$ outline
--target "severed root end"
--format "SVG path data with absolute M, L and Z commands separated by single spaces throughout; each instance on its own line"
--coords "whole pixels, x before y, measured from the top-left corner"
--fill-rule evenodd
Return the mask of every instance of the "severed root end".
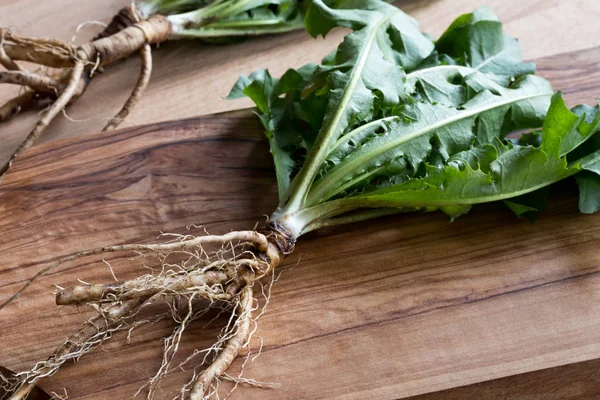
M 134 244 L 100 248 L 69 256 L 47 267 L 43 272 L 82 257 L 110 252 L 129 251 L 155 254 L 162 260 L 163 270 L 156 275 L 144 275 L 132 280 L 110 284 L 80 285 L 58 291 L 57 304 L 91 304 L 96 310 L 96 316 L 85 322 L 80 330 L 66 339 L 47 360 L 39 362 L 30 370 L 17 374 L 18 382 L 12 386 L 14 400 L 22 399 L 40 379 L 53 374 L 67 361 L 76 360 L 112 336 L 116 331 L 133 328 L 144 321 L 128 324 L 141 308 L 159 298 L 172 299 L 171 312 L 177 324 L 172 335 L 164 340 L 163 362 L 156 374 L 144 387 L 148 388 L 147 398 L 152 398 L 158 383 L 169 372 L 171 363 L 178 349 L 182 334 L 189 324 L 207 312 L 212 305 L 232 309 L 232 315 L 218 342 L 205 352 L 203 364 L 207 362 L 210 355 L 215 355 L 207 367 L 182 390 L 182 395 L 194 400 L 206 398 L 216 391 L 220 378 L 227 379 L 226 371 L 250 338 L 254 306 L 253 286 L 267 275 L 272 275 L 274 270 L 293 249 L 295 239 L 285 228 L 272 222 L 257 231 L 232 232 L 221 236 L 179 237 L 178 241 L 162 244 L 140 245 Z M 209 300 L 209 306 L 196 311 L 194 300 Z M 175 265 L 168 262 L 169 258 L 183 256 L 184 260 Z M 184 299 L 186 313 L 181 314 L 178 304 Z M 217 250 L 207 251 L 210 245 L 221 245 Z M 185 363 L 201 352 L 194 352 Z

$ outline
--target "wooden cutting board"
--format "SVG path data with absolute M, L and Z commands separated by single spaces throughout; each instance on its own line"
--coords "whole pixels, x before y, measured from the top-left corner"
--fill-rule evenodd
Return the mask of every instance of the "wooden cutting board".
M 480 206 L 451 224 L 442 213 L 395 216 L 303 236 L 272 289 L 271 300 L 250 346 L 251 358 L 261 347 L 261 355 L 245 364 L 244 377 L 279 384 L 274 390 L 239 387 L 232 399 L 396 399 L 431 393 L 427 399 L 533 399 L 598 398 L 598 380 L 584 378 L 597 375 L 600 354 L 600 258 L 597 251 L 600 234 L 600 215 L 578 215 L 576 197 L 567 186 L 560 188 L 539 221 L 533 224 L 515 217 L 499 205 Z M 77 250 L 111 244 L 155 241 L 160 232 L 202 232 L 190 225 L 201 225 L 212 233 L 251 228 L 276 206 L 276 184 L 270 155 L 257 120 L 248 110 L 145 126 L 39 145 L 19 158 L 0 186 L 0 255 L 0 301 L 12 294 L 32 275 L 53 260 Z M 50 274 L 33 285 L 16 303 L 0 312 L 0 365 L 19 371 L 46 357 L 65 336 L 91 315 L 89 310 L 54 306 L 53 285 L 69 286 L 80 280 L 97 283 L 113 279 L 102 258 L 89 258 Z M 41 384 L 47 392 L 68 393 L 70 399 L 128 399 L 159 368 L 163 338 L 173 330 L 173 323 L 166 320 L 134 330 L 129 344 L 122 334 Z M 568 102 L 592 102 L 592 95 L 600 95 L 600 48 L 536 60 L 541 74 L 565 91 Z M 194 350 L 209 346 L 227 319 L 222 317 L 205 328 L 201 320 L 186 333 L 181 346 L 182 359 Z M 127 254 L 106 256 L 120 280 L 130 278 L 143 271 L 144 259 Z M 178 387 L 190 377 L 191 368 L 174 373 L 165 380 L 158 398 L 172 398 Z M 239 372 L 243 357 L 235 363 L 231 374 Z M 437 393 L 432 393 L 471 384 L 478 385 Z

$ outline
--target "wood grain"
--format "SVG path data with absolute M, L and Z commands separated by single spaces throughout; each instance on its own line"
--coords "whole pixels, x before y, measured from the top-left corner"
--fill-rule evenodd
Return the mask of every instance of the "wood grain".
M 532 226 L 496 206 L 480 207 L 450 226 L 443 215 L 415 215 L 387 218 L 370 224 L 331 229 L 305 237 L 285 265 L 257 334 L 265 340 L 261 356 L 246 366 L 245 377 L 281 383 L 280 390 L 237 389 L 233 399 L 395 399 L 430 393 L 415 399 L 600 399 L 596 378 L 600 353 L 598 297 L 600 278 L 596 247 L 599 217 L 578 215 L 571 188 L 562 186 L 542 220 Z M 73 137 L 40 146 L 22 156 L 0 187 L 0 255 L 0 301 L 48 262 L 77 250 L 105 244 L 155 241 L 159 232 L 186 232 L 186 225 L 201 224 L 214 233 L 251 227 L 275 207 L 276 191 L 270 156 L 256 120 L 245 111 L 165 123 L 101 135 L 81 136 L 99 130 L 126 98 L 138 70 L 137 60 L 129 60 L 99 76 L 82 99 L 67 111 L 78 123 L 62 117 L 51 126 L 44 141 Z M 276 76 L 289 67 L 319 60 L 340 42 L 342 30 L 315 42 L 300 31 L 223 47 L 187 42 L 168 44 L 155 51 L 155 70 L 148 92 L 127 123 L 134 125 L 229 110 L 249 105 L 245 101 L 228 102 L 221 99 L 239 74 L 268 66 Z M 506 29 L 521 40 L 525 57 L 537 62 L 540 73 L 564 90 L 568 103 L 591 102 L 600 94 L 600 48 L 600 3 L 587 0 L 516 1 L 492 0 L 404 0 L 397 3 L 420 21 L 422 29 L 438 36 L 456 15 L 488 3 L 506 24 Z M 62 338 L 89 316 L 89 311 L 53 306 L 52 284 L 73 285 L 77 278 L 93 282 L 110 281 L 111 275 L 99 258 L 89 258 L 38 281 L 16 305 L 0 312 L 0 364 L 17 371 L 46 356 Z M 65 386 L 71 399 L 129 399 L 160 365 L 161 339 L 174 328 L 166 321 L 137 329 L 129 345 L 121 335 L 44 384 L 46 390 L 60 392 Z M 0 0 L 0 22 L 23 34 L 70 39 L 80 21 L 107 20 L 128 0 L 52 1 Z M 28 114 L 0 126 L 0 161 L 6 158 L 32 125 L 36 115 Z M 184 339 L 182 355 L 211 344 L 224 322 L 221 318 L 207 328 L 195 323 Z M 128 254 L 107 257 L 120 279 L 136 276 L 147 262 Z M 166 398 L 191 376 L 189 370 L 175 373 L 166 380 L 159 398 Z M 79 32 L 78 42 L 94 35 L 90 26 Z M 15 92 L 2 87 L 0 101 Z M 255 338 L 251 351 L 256 352 L 262 342 Z
M 168 43 L 155 50 L 153 74 L 150 84 L 143 98 L 123 126 L 130 126 L 202 115 L 247 107 L 251 104 L 245 100 L 227 101 L 223 99 L 240 74 L 247 74 L 259 68 L 269 68 L 274 75 L 280 75 L 288 68 L 318 61 L 336 47 L 345 31 L 335 31 L 325 39 L 312 40 L 303 31 L 251 40 L 244 43 L 223 46 L 207 45 L 193 41 Z M 596 21 L 600 18 L 600 2 L 589 0 L 402 0 L 395 3 L 408 13 L 418 19 L 423 30 L 437 36 L 460 14 L 468 12 L 479 6 L 488 5 L 495 11 L 506 25 L 506 30 L 520 39 L 525 59 L 533 59 L 600 46 L 600 29 Z M 0 23 L 23 35 L 38 36 L 50 36 L 70 41 L 80 23 L 87 21 L 109 21 L 119 8 L 129 4 L 129 0 L 57 0 L 42 2 L 35 0 L 0 0 Z M 137 56 L 109 69 L 91 84 L 85 96 L 67 110 L 67 117 L 61 116 L 49 128 L 41 141 L 50 141 L 58 138 L 81 136 L 99 131 L 120 108 L 132 89 L 139 70 Z M 29 113 L 0 126 L 0 163 L 4 162 L 33 126 L 37 117 L 36 113 Z M 75 41 L 81 43 L 92 37 L 99 27 L 95 25 L 87 25 L 80 30 Z M 17 87 L 0 87 L 0 102 L 16 94 Z
M 441 400 L 488 399 L 525 400 L 600 400 L 600 378 L 597 373 L 600 368 L 600 360 L 596 359 L 588 361 L 526 373 L 448 390 L 412 397 L 407 400 Z
M 329 229 L 303 237 L 274 287 L 268 312 L 263 316 L 250 352 L 257 353 L 262 341 L 262 355 L 245 367 L 245 377 L 281 384 L 278 390 L 239 388 L 232 399 L 397 399 L 600 358 L 600 308 L 600 268 L 596 251 L 600 232 L 600 216 L 578 215 L 573 187 L 559 186 L 549 209 L 535 225 L 513 217 L 510 212 L 494 204 L 476 208 L 470 215 L 450 224 L 441 214 L 417 214 L 385 218 L 366 224 Z M 0 187 L 0 251 L 4 258 L 0 267 L 0 299 L 6 298 L 47 262 L 74 251 L 106 244 L 155 241 L 159 231 L 184 233 L 188 224 L 201 224 L 214 233 L 248 228 L 272 211 L 276 203 L 275 177 L 261 127 L 247 110 L 82 137 L 41 145 L 22 155 Z M 52 284 L 73 285 L 78 278 L 88 282 L 110 281 L 109 269 L 97 258 L 92 258 L 41 279 L 17 303 L 2 311 L 0 363 L 16 371 L 47 355 L 60 340 L 89 315 L 87 311 L 53 306 Z M 159 366 L 162 338 L 174 328 L 165 321 L 136 330 L 129 346 L 122 335 L 44 383 L 47 392 L 67 387 L 70 399 L 129 398 Z M 554 84 L 569 87 L 568 101 L 584 101 L 600 83 L 598 48 L 536 60 L 541 70 Z M 207 328 L 197 322 L 184 338 L 182 356 L 211 344 L 224 322 L 222 318 Z M 137 275 L 147 262 L 129 254 L 106 257 L 121 280 Z M 163 385 L 165 399 L 190 377 L 190 370 L 173 373 Z M 241 368 L 242 358 L 234 364 L 233 374 Z M 575 58 L 578 65 L 568 69 Z

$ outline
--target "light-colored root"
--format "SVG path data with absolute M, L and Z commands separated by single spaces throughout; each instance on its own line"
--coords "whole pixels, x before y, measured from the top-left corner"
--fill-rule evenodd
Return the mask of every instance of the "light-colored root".
M 239 241 L 253 245 L 258 251 L 267 253 L 269 247 L 269 243 L 265 235 L 254 231 L 237 231 L 222 235 L 209 235 L 196 237 L 192 239 L 169 243 L 161 244 L 131 244 L 103 247 L 77 253 L 60 259 L 40 270 L 22 287 L 12 296 L 0 305 L 0 311 L 17 298 L 32 284 L 39 278 L 50 271 L 55 269 L 65 263 L 73 261 L 83 257 L 108 253 L 132 251 L 137 252 L 145 252 L 149 251 L 158 252 L 171 252 L 195 249 L 208 244 L 220 244 Z
M 122 108 L 111 120 L 104 128 L 103 131 L 116 129 L 120 124 L 129 114 L 133 108 L 141 98 L 150 80 L 152 68 L 152 58 L 150 45 L 145 44 L 140 51 L 141 68 L 139 77 L 131 94 Z
M 226 373 L 224 373 L 221 379 L 233 382 L 237 385 L 243 385 L 255 388 L 264 389 L 281 389 L 282 385 L 278 383 L 274 382 L 264 382 L 255 380 L 250 378 L 236 377 L 231 376 Z
M 165 244 L 149 245 L 136 245 L 142 247 L 147 250 L 164 251 L 172 251 L 189 249 L 209 244 L 220 244 L 234 242 L 245 242 L 254 245 L 260 252 L 266 252 L 269 246 L 269 242 L 264 234 L 254 231 L 236 231 L 221 235 L 213 235 L 199 236 L 195 238 L 187 240 Z
M 16 150 L 11 158 L 4 166 L 0 168 L 0 175 L 4 174 L 17 156 L 27 149 L 33 146 L 43 131 L 54 118 L 67 104 L 76 92 L 78 86 L 84 69 L 84 63 L 77 61 L 71 72 L 71 77 L 67 85 L 64 90 L 53 104 L 45 111 L 40 119 L 36 124 L 34 128 L 27 137 Z
M 6 41 L 3 45 L 5 53 L 8 57 L 14 61 L 24 61 L 55 68 L 72 68 L 75 63 L 75 48 L 63 42 L 37 38 L 22 38 L 11 34 L 7 32 L 5 36 Z
M 17 381 L 12 395 L 9 400 L 24 400 L 40 379 L 54 374 L 66 362 L 70 360 L 76 360 L 111 337 L 114 332 L 120 329 L 126 319 L 131 317 L 137 313 L 143 304 L 149 298 L 141 298 L 122 302 L 117 302 L 103 309 L 99 308 L 96 316 L 85 322 L 79 331 L 69 336 L 54 352 L 47 360 L 39 362 L 30 370 L 15 374 Z
M 189 395 L 189 400 L 203 400 L 213 384 L 229 367 L 247 341 L 250 335 L 251 318 L 251 314 L 253 307 L 253 299 L 252 288 L 247 286 L 242 291 L 237 309 L 238 317 L 235 331 L 223 349 L 212 362 L 196 379 Z
M 187 311 L 182 318 L 177 310 L 176 305 L 171 306 L 171 314 L 177 325 L 172 334 L 164 339 L 163 359 L 159 368 L 154 376 L 150 379 L 146 385 L 140 387 L 135 397 L 148 385 L 147 400 L 152 399 L 157 387 L 160 382 L 168 373 L 173 360 L 178 351 L 183 333 L 190 323 L 204 315 L 209 310 L 209 306 L 195 313 L 193 303 L 196 298 L 197 293 L 192 293 L 187 299 Z
M 96 59 L 97 55 L 101 55 L 99 65 L 101 67 L 125 58 L 139 51 L 147 44 L 161 43 L 167 40 L 170 36 L 172 27 L 166 17 L 159 15 L 153 15 L 146 20 L 139 22 L 116 33 L 107 37 L 103 37 L 83 45 L 78 48 L 78 58 L 86 60 L 92 60 Z
M 111 302 L 117 300 L 126 300 L 149 296 L 164 295 L 186 295 L 190 292 L 196 293 L 197 297 L 215 301 L 229 300 L 243 284 L 242 277 L 237 277 L 240 268 L 245 268 L 246 272 L 255 276 L 262 276 L 270 268 L 266 261 L 241 257 L 230 260 L 221 260 L 211 263 L 204 267 L 178 272 L 171 270 L 162 273 L 158 276 L 145 275 L 129 281 L 106 284 L 87 284 L 59 290 L 56 294 L 56 305 L 78 305 L 93 302 Z
M 31 392 L 35 387 L 35 383 L 24 383 L 16 392 L 12 394 L 9 400 L 21 400 L 26 399 Z
M 5 30 L 0 29 L 0 65 L 4 66 L 7 70 L 12 71 L 22 71 L 23 69 L 13 60 L 7 55 L 4 49 L 4 44 Z
M 116 298 L 120 300 L 127 300 L 160 294 L 180 294 L 191 288 L 207 288 L 201 297 L 217 300 L 228 300 L 228 296 L 216 290 L 211 290 L 213 286 L 218 285 L 223 286 L 231 277 L 224 271 L 207 271 L 199 270 L 188 273 L 181 273 L 159 277 L 145 276 L 123 283 L 108 284 L 80 285 L 59 291 L 56 296 L 56 305 L 70 305 L 110 300 Z
M 26 86 L 40 93 L 53 94 L 57 93 L 61 86 L 59 82 L 48 76 L 26 71 L 0 71 L 0 83 L 5 83 Z
M 164 340 L 163 362 L 154 377 L 139 390 L 148 387 L 148 399 L 153 396 L 161 379 L 168 374 L 186 328 L 210 309 L 222 308 L 216 318 L 223 312 L 233 310 L 216 343 L 204 350 L 196 350 L 177 367 L 181 368 L 200 354 L 204 355 L 200 365 L 209 365 L 200 374 L 195 373 L 192 379 L 181 391 L 181 399 L 187 397 L 192 400 L 206 399 L 218 392 L 220 382 L 224 379 L 234 381 L 233 392 L 239 383 L 268 388 L 273 385 L 242 378 L 245 365 L 250 359 L 250 352 L 244 360 L 238 377 L 231 377 L 225 373 L 243 348 L 247 346 L 257 327 L 256 320 L 264 311 L 270 297 L 270 288 L 275 279 L 274 269 L 294 245 L 294 238 L 279 225 L 272 223 L 261 227 L 258 231 L 240 231 L 218 236 L 209 235 L 198 237 L 186 235 L 174 235 L 177 241 L 167 243 L 146 245 L 134 244 L 106 247 L 78 253 L 61 259 L 39 272 L 36 277 L 61 264 L 81 257 L 110 252 L 125 251 L 147 252 L 159 258 L 162 268 L 158 275 L 148 274 L 130 281 L 106 285 L 85 285 L 59 291 L 58 304 L 76 304 L 87 302 L 97 310 L 97 315 L 85 323 L 81 330 L 68 338 L 47 360 L 36 363 L 32 370 L 18 373 L 14 381 L 3 380 L 13 394 L 12 400 L 23 400 L 39 380 L 53 374 L 68 360 L 75 360 L 112 336 L 115 331 L 133 329 L 137 326 L 164 318 L 163 314 L 128 324 L 142 306 L 159 297 L 169 299 L 170 314 L 177 324 L 172 334 Z M 265 303 L 260 313 L 253 294 L 253 286 L 261 285 Z M 271 274 L 271 284 L 266 287 L 259 281 L 267 273 Z M 16 294 L 3 304 L 0 308 L 9 303 L 31 283 L 33 278 Z M 207 249 L 202 246 L 213 243 L 220 244 L 220 248 Z M 175 264 L 166 263 L 171 254 L 175 256 Z M 186 301 L 187 307 L 181 307 L 181 300 Z

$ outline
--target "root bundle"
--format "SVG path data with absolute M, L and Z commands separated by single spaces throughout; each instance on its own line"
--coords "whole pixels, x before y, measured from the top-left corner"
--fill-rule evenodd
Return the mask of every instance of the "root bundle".
M 199 318 L 212 308 L 219 308 L 230 313 L 229 321 L 217 342 L 209 349 L 196 351 L 182 364 L 189 364 L 198 354 L 205 353 L 201 365 L 208 365 L 199 373 L 194 373 L 193 379 L 182 389 L 178 397 L 196 400 L 208 398 L 217 391 L 221 379 L 235 379 L 226 375 L 226 371 L 238 354 L 248 343 L 253 330 L 251 322 L 262 313 L 256 314 L 257 302 L 252 289 L 265 275 L 274 276 L 273 271 L 293 248 L 293 237 L 277 224 L 268 224 L 258 231 L 239 231 L 220 236 L 202 236 L 198 237 L 178 236 L 176 241 L 162 244 L 112 246 L 79 253 L 60 260 L 41 271 L 34 279 L 66 262 L 87 256 L 119 251 L 130 251 L 157 256 L 162 264 L 161 270 L 128 281 L 106 284 L 83 284 L 68 288 L 59 288 L 55 301 L 60 305 L 91 305 L 95 310 L 95 316 L 86 321 L 79 330 L 68 337 L 46 360 L 38 362 L 29 370 L 21 372 L 12 377 L 1 377 L 0 382 L 11 400 L 23 400 L 40 380 L 56 373 L 63 364 L 71 360 L 76 360 L 110 338 L 115 332 L 132 329 L 150 320 L 135 321 L 136 314 L 161 298 L 169 304 L 170 314 L 176 324 L 172 334 L 164 340 L 163 359 L 159 369 L 151 380 L 139 390 L 138 394 L 145 392 L 148 399 L 152 398 L 161 379 L 169 373 L 172 361 L 177 353 L 182 335 L 191 322 Z M 12 302 L 27 286 L 1 305 L 0 309 Z M 219 247 L 215 250 L 209 250 L 211 244 Z M 170 262 L 175 257 L 178 263 Z
M 145 20 L 141 20 L 134 6 L 121 10 L 103 32 L 90 42 L 77 47 L 69 43 L 51 39 L 20 37 L 5 29 L 0 28 L 0 63 L 7 71 L 0 71 L 0 83 L 18 85 L 23 88 L 21 93 L 0 106 L 0 124 L 24 111 L 44 109 L 32 130 L 6 163 L 0 165 L 0 177 L 6 172 L 16 157 L 36 143 L 49 123 L 70 103 L 83 94 L 94 75 L 105 67 L 138 52 L 140 56 L 141 66 L 139 78 L 131 94 L 122 108 L 107 124 L 103 130 L 115 129 L 126 117 L 142 96 L 150 78 L 152 67 L 151 45 L 167 41 L 172 31 L 171 23 L 164 16 L 154 15 Z M 22 62 L 31 63 L 39 67 L 35 73 L 23 69 Z

